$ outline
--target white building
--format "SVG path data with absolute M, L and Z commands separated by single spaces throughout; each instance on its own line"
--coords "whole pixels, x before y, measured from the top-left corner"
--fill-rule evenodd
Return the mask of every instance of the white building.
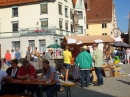
M 1 57 L 4 57 L 4 53 L 5 54 L 7 49 L 9 50 L 14 49 L 15 51 L 18 47 L 19 48 L 22 54 L 22 57 L 24 57 L 26 53 L 28 45 L 29 46 L 31 46 L 33 51 L 34 46 L 35 47 L 37 47 L 39 52 L 47 51 L 46 47 L 51 44 L 55 43 L 59 43 L 58 44 L 62 41 L 63 36 L 69 36 L 73 35 L 72 15 L 73 9 L 73 0 L 37 0 L 38 2 L 33 2 L 36 1 L 36 0 L 32 0 L 32 2 L 20 3 L 16 3 L 22 1 L 22 0 L 19 0 L 15 3 L 16 0 L 13 1 L 15 2 L 9 5 L 7 0 L 5 0 L 7 5 L 3 6 L 0 0 L 0 35 L 1 53 Z M 85 35 L 86 31 L 86 23 L 85 25 L 86 19 L 86 15 L 84 5 L 84 0 L 77 0 L 78 2 L 81 1 L 81 7 L 82 5 L 84 9 L 79 9 L 79 25 L 80 23 L 79 31 L 79 35 Z M 46 2 L 48 1 L 55 1 L 53 2 Z

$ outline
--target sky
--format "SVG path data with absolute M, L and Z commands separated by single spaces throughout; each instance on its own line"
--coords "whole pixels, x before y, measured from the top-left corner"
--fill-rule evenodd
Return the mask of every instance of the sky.
M 128 20 L 129 16 L 128 16 L 130 12 L 130 0 L 113 0 L 115 4 L 116 12 L 117 24 L 120 30 L 123 32 L 125 31 L 128 32 Z

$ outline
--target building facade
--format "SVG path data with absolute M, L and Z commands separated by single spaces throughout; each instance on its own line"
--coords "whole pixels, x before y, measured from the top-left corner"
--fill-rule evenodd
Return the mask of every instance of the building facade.
M 116 18 L 115 7 L 113 1 L 114 0 L 85 0 L 86 13 L 87 17 L 87 25 L 86 30 L 87 28 L 86 33 L 88 35 L 113 35 L 114 37 L 114 30 L 116 33 L 117 29 L 118 29 Z M 116 31 L 115 30 L 116 28 Z
M 39 52 L 47 51 L 46 47 L 51 44 L 55 43 L 59 43 L 58 44 L 62 41 L 64 35 L 65 36 L 69 36 L 74 35 L 73 30 L 73 24 L 72 20 L 74 4 L 73 0 L 7 0 L 1 0 L 0 3 L 0 33 L 1 57 L 4 57 L 4 53 L 5 55 L 7 48 L 8 50 L 15 49 L 13 50 L 20 49 L 23 58 L 24 57 L 25 57 L 28 45 L 29 46 L 31 47 L 31 51 L 36 47 L 37 47 Z M 80 22 L 81 29 L 80 27 L 79 30 L 79 35 L 84 35 L 86 28 L 84 27 L 86 27 L 84 22 L 82 23 Z M 83 13 L 82 11 L 80 15 L 79 13 L 79 17 L 82 16 L 83 22 L 85 18 Z M 83 0 L 82 0 L 82 7 L 84 4 Z

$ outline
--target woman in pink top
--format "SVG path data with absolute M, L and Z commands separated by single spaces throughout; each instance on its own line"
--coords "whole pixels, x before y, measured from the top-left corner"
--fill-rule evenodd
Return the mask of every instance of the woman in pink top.
M 7 68 L 10 67 L 11 53 L 10 55 L 9 50 L 6 50 L 6 52 L 5 56 Z

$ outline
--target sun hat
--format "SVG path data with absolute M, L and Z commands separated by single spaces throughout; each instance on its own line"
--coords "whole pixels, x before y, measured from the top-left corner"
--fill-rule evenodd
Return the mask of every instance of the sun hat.
M 88 49 L 88 47 L 84 45 L 84 46 L 80 48 L 84 49 Z
M 49 51 L 53 50 L 51 49 L 53 48 L 48 48 Z

